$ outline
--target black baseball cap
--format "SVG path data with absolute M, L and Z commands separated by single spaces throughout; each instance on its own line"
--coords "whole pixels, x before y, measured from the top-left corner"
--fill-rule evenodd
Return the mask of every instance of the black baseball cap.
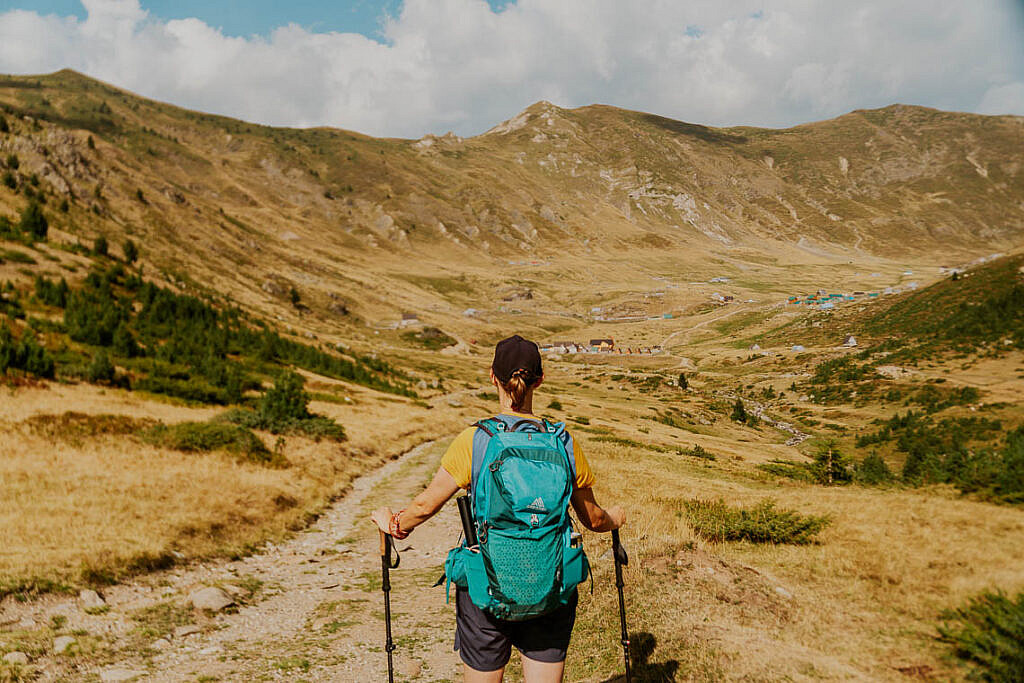
M 507 383 L 517 370 L 526 370 L 528 374 L 526 378 L 527 384 L 531 384 L 540 379 L 543 373 L 540 353 L 537 344 L 518 335 L 514 335 L 500 341 L 496 346 L 492 368 L 497 379 L 503 384 Z

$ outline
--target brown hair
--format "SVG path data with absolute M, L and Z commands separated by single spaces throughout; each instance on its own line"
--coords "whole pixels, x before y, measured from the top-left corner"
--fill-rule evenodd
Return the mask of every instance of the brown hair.
M 501 384 L 502 388 L 508 395 L 511 401 L 513 410 L 521 410 L 528 391 L 535 384 L 538 378 L 534 377 L 530 371 L 524 368 L 520 368 L 513 372 L 508 382 Z

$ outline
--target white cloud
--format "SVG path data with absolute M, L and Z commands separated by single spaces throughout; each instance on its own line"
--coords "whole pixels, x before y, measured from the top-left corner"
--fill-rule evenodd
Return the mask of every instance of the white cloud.
M 400 14 L 384 22 L 384 43 L 356 34 L 314 33 L 295 25 L 281 27 L 267 37 L 231 38 L 197 19 L 162 21 L 149 16 L 136 0 L 82 0 L 88 15 L 83 21 L 15 9 L 0 15 L 0 72 L 39 73 L 70 67 L 148 96 L 189 107 L 276 125 L 333 125 L 379 135 L 419 136 L 426 132 L 478 133 L 540 98 L 568 107 L 601 102 L 706 124 L 788 125 L 897 101 L 959 110 L 1024 114 L 1024 19 L 1015 0 L 983 0 L 967 3 L 950 0 L 866 0 L 856 3 L 809 3 L 804 0 L 689 0 L 521 0 L 494 14 L 483 0 L 406 0 Z
M 984 95 L 977 109 L 979 113 L 996 115 L 1003 114 L 1024 114 L 1024 82 L 1019 81 L 1004 85 L 992 87 Z

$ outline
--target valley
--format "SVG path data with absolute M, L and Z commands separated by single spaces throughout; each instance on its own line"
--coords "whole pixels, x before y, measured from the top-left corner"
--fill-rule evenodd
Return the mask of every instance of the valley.
M 426 483 L 453 434 L 497 407 L 487 373 L 495 341 L 518 332 L 544 347 L 545 373 L 536 412 L 569 425 L 595 466 L 597 499 L 623 505 L 629 514 L 627 600 L 641 680 L 948 680 L 997 669 L 957 634 L 950 611 L 997 590 L 1024 604 L 1024 208 L 1024 118 L 967 115 L 899 105 L 784 130 L 716 129 L 603 106 L 566 110 L 541 102 L 476 138 L 377 139 L 342 130 L 273 128 L 177 109 L 64 70 L 44 77 L 0 77 L 0 444 L 0 654 L 0 680 L 378 680 L 384 662 L 371 501 L 400 505 Z M 452 509 L 402 544 L 410 561 L 393 578 L 403 680 L 453 681 L 452 608 L 431 584 L 457 533 Z M 568 680 L 615 681 L 621 666 L 607 538 L 586 533 L 595 586 L 583 592 Z M 204 586 L 223 589 L 233 603 L 210 611 L 193 605 L 190 596 Z M 82 591 L 96 591 L 103 604 L 86 606 Z

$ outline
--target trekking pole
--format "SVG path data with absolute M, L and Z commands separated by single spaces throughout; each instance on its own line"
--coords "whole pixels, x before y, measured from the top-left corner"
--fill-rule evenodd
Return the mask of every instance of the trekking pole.
M 390 569 L 398 568 L 399 560 L 397 554 L 393 565 L 391 561 L 392 537 L 382 531 L 380 532 L 381 542 L 382 588 L 384 596 L 386 632 L 386 640 L 385 649 L 387 653 L 388 665 L 388 683 L 394 683 L 393 660 L 392 652 L 396 649 L 392 638 L 391 621 L 390 590 Z
M 623 588 L 624 584 L 622 567 L 628 564 L 628 555 L 620 542 L 619 531 L 616 529 L 612 531 L 613 554 L 615 565 L 616 585 L 618 594 L 619 610 L 621 629 L 621 641 L 624 653 L 625 673 L 626 683 L 631 683 L 632 679 L 631 674 L 629 645 L 630 644 L 626 620 Z

